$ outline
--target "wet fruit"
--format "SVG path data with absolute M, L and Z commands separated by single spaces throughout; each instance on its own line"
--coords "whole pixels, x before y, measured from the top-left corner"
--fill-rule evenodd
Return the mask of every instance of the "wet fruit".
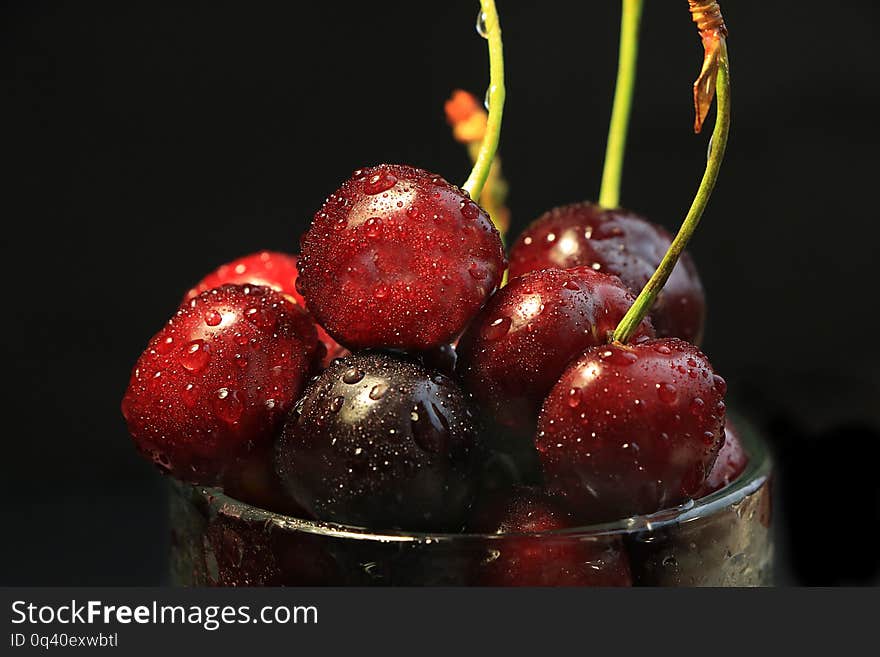
M 397 355 L 381 352 L 361 352 L 335 361 L 309 385 L 286 423 L 276 450 L 277 472 L 293 499 L 319 519 L 386 529 L 396 527 L 411 529 L 459 529 L 477 486 L 474 476 L 482 458 L 471 400 L 451 378 Z
M 569 516 L 553 501 L 537 490 L 523 487 L 497 494 L 477 508 L 468 526 L 469 531 L 506 536 L 488 542 L 489 557 L 476 568 L 476 583 L 487 586 L 630 586 L 632 582 L 628 560 L 619 540 L 613 537 L 581 537 L 563 533 L 552 535 L 530 535 L 567 529 L 575 526 Z
M 183 480 L 207 484 L 220 482 L 223 475 L 248 453 L 270 442 L 296 398 L 321 352 L 313 322 L 302 309 L 283 296 L 266 287 L 228 285 L 204 293 L 183 304 L 138 359 L 121 406 L 136 447 L 162 469 Z
M 426 350 L 452 342 L 500 282 L 506 264 L 500 237 L 486 213 L 461 190 L 435 174 L 405 165 L 382 165 L 356 171 L 324 204 L 302 239 L 299 287 L 312 313 L 334 338 L 350 349 L 373 347 Z
M 725 409 L 723 399 L 727 384 L 713 370 L 707 359 L 696 347 L 678 339 L 666 338 L 629 345 L 612 344 L 591 348 L 568 368 L 546 398 L 539 420 L 536 442 L 549 491 L 566 505 L 579 521 L 602 521 L 657 511 L 683 502 L 699 494 L 724 440 Z
M 666 230 L 626 210 L 606 210 L 588 202 L 554 208 L 538 218 L 523 233 L 510 250 L 510 276 L 519 276 L 527 272 L 553 267 L 562 268 L 585 266 L 618 276 L 633 293 L 638 293 L 654 272 L 672 241 Z M 658 337 L 677 337 L 696 344 L 701 340 L 705 313 L 705 295 L 695 266 L 689 255 L 683 253 L 650 314 Z
M 721 489 L 733 482 L 744 470 L 749 460 L 738 433 L 734 428 L 729 418 L 725 422 L 724 441 L 713 466 L 706 480 L 703 494 L 707 494 Z
M 513 279 L 493 296 L 462 337 L 458 349 L 458 372 L 468 390 L 503 426 L 533 428 L 543 400 L 572 359 L 590 347 L 604 343 L 635 299 L 618 278 L 582 267 L 567 270 L 551 269 L 532 272 Z M 644 321 L 642 328 L 635 336 L 636 340 L 655 335 L 648 321 Z
M 305 309 L 305 300 L 296 288 L 296 282 L 298 278 L 297 256 L 265 250 L 242 257 L 220 266 L 214 271 L 207 275 L 186 294 L 184 300 L 188 301 L 202 293 L 227 284 L 246 284 L 266 286 L 286 295 Z M 337 343 L 317 322 L 316 327 L 319 339 L 327 350 L 323 360 L 324 367 L 333 359 L 348 354 L 347 350 Z

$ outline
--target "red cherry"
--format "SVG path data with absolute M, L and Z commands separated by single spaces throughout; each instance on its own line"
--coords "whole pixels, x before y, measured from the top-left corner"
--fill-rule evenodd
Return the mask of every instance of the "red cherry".
M 518 276 L 530 271 L 553 267 L 560 268 L 586 266 L 618 276 L 631 291 L 638 294 L 654 272 L 672 241 L 666 230 L 626 210 L 607 210 L 589 203 L 578 203 L 553 209 L 538 218 L 524 231 L 510 251 L 510 276 Z M 653 308 L 651 318 L 658 337 L 678 337 L 696 344 L 701 340 L 705 311 L 705 296 L 695 265 L 686 252 L 680 259 Z
M 300 307 L 267 287 L 227 285 L 204 293 L 183 304 L 138 359 L 122 403 L 122 410 L 137 448 L 166 471 L 183 480 L 205 484 L 218 483 L 226 470 L 249 452 L 269 443 L 302 389 L 303 384 L 320 353 L 313 321 Z
M 513 279 L 493 296 L 462 337 L 458 349 L 458 372 L 469 391 L 489 410 L 501 425 L 512 427 L 524 425 L 533 428 L 543 400 L 572 359 L 589 347 L 606 343 L 609 336 L 635 299 L 618 278 L 597 272 L 587 267 L 566 270 L 550 269 L 530 273 Z M 635 338 L 653 337 L 654 333 L 648 321 L 644 321 Z
M 749 460 L 738 434 L 728 418 L 725 425 L 724 441 L 716 460 L 706 480 L 703 493 L 705 495 L 721 489 L 733 482 L 744 470 Z
M 499 284 L 506 264 L 500 237 L 485 211 L 470 199 L 465 192 L 435 174 L 406 165 L 382 165 L 358 171 L 327 199 L 303 238 L 299 285 L 312 313 L 334 338 L 349 348 L 379 347 L 424 350 L 452 342 Z
M 654 512 L 683 502 L 698 495 L 722 445 L 725 414 L 723 398 L 726 386 L 722 378 L 714 374 L 711 364 L 696 347 L 673 337 L 629 345 L 611 344 L 589 349 L 567 369 L 546 399 L 539 418 L 536 441 L 549 491 L 561 498 L 580 521 L 600 521 Z
M 205 277 L 187 293 L 184 300 L 188 301 L 202 293 L 226 284 L 249 284 L 269 287 L 290 297 L 299 305 L 306 309 L 305 300 L 296 287 L 298 277 L 297 256 L 269 251 L 262 251 L 239 258 L 223 265 Z M 318 338 L 326 348 L 327 352 L 323 360 L 323 367 L 327 366 L 331 360 L 345 355 L 349 352 L 329 336 L 320 324 L 316 324 Z
M 469 531 L 497 534 L 522 534 L 500 540 L 491 546 L 498 555 L 477 567 L 477 582 L 486 586 L 631 586 L 632 582 L 628 560 L 620 542 L 615 538 L 602 537 L 583 539 L 572 536 L 529 536 L 529 534 L 565 529 L 573 526 L 569 517 L 552 501 L 538 491 L 527 488 L 518 488 L 497 496 L 478 507 L 468 527 Z

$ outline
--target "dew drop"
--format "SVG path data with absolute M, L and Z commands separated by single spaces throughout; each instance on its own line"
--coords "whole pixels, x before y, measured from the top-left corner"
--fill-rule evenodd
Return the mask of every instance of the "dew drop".
M 193 372 L 197 372 L 206 367 L 210 360 L 209 346 L 204 340 L 198 339 L 190 342 L 184 347 L 184 351 L 179 360 L 182 366 L 186 369 Z
M 695 397 L 691 402 L 689 407 L 692 414 L 696 415 L 700 415 L 702 413 L 705 406 L 705 403 L 701 397 Z
M 724 378 L 716 374 L 717 375 L 713 375 L 713 384 L 716 390 L 720 395 L 724 396 L 727 391 L 727 384 Z
M 238 398 L 236 391 L 229 388 L 221 388 L 217 390 L 216 397 L 214 401 L 214 409 L 217 416 L 224 421 L 230 424 L 237 422 L 241 417 L 244 411 L 243 405 Z
M 477 14 L 475 25 L 475 28 L 478 35 L 485 39 L 488 39 L 488 29 L 486 23 L 486 16 L 484 12 L 480 9 Z
M 353 384 L 357 383 L 362 380 L 364 376 L 364 372 L 356 368 L 351 368 L 342 374 L 342 381 L 347 384 Z
M 580 405 L 581 401 L 581 390 L 578 388 L 571 388 L 569 391 L 567 401 L 568 406 L 572 408 L 576 408 Z
M 167 355 L 173 350 L 174 346 L 174 337 L 168 336 L 159 342 L 156 348 L 159 354 L 163 355 Z
M 375 401 L 381 399 L 387 391 L 389 386 L 384 383 L 380 383 L 373 386 L 369 393 L 369 398 Z
M 670 405 L 674 404 L 678 398 L 678 391 L 675 385 L 667 383 L 657 384 L 657 393 L 660 400 L 664 403 Z
M 333 398 L 329 405 L 329 410 L 334 413 L 336 413 L 343 407 L 344 401 L 344 397 L 340 395 Z
M 478 205 L 472 201 L 468 200 L 461 202 L 461 214 L 467 219 L 473 221 L 479 217 L 480 213 L 480 209 Z
M 364 192 L 369 195 L 376 195 L 386 191 L 393 187 L 398 182 L 398 178 L 389 171 L 383 170 L 373 174 L 366 182 L 364 188 Z
M 658 353 L 665 355 L 671 355 L 672 351 L 670 347 L 663 343 L 659 343 L 654 346 L 654 350 Z
M 222 321 L 222 315 L 217 311 L 212 309 L 205 312 L 203 317 L 205 322 L 208 326 L 214 327 L 219 325 Z
M 483 328 L 482 332 L 482 336 L 485 340 L 492 341 L 497 340 L 505 336 L 509 331 L 512 324 L 512 319 L 506 316 L 498 318 Z
M 580 291 L 580 287 L 576 281 L 572 280 L 567 280 L 563 285 L 564 288 L 569 290 L 576 291 Z

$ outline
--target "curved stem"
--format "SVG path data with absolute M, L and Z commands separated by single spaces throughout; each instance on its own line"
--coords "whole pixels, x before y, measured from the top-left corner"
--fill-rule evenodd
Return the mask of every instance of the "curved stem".
M 599 198 L 599 204 L 606 208 L 616 208 L 619 204 L 621 182 L 628 127 L 635 83 L 638 52 L 638 37 L 643 5 L 643 0 L 622 0 L 622 10 L 618 70 L 604 165 Z
M 486 180 L 498 146 L 506 91 L 504 81 L 503 47 L 500 24 L 494 0 L 479 0 L 485 24 L 490 64 L 490 83 L 488 95 L 489 104 L 486 131 L 472 170 L 463 187 L 474 200 L 478 200 Z
M 716 120 L 710 143 L 711 149 L 704 174 L 694 200 L 684 221 L 657 269 L 613 333 L 613 340 L 625 343 L 632 335 L 642 320 L 650 310 L 657 296 L 665 284 L 680 256 L 697 227 L 715 186 L 726 147 L 730 123 L 730 96 L 729 65 L 726 45 L 722 40 L 718 60 L 718 73 L 716 82 L 717 108 Z

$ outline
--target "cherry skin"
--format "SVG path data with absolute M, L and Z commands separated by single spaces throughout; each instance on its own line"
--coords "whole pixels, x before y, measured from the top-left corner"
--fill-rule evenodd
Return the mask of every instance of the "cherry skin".
M 179 479 L 201 484 L 219 484 L 223 475 L 247 454 L 269 443 L 300 393 L 321 352 L 313 322 L 303 310 L 283 296 L 266 287 L 228 285 L 204 293 L 183 304 L 161 331 L 154 336 L 137 362 L 122 402 L 122 411 L 137 448 L 161 468 Z
M 214 271 L 207 275 L 186 294 L 184 301 L 188 301 L 202 293 L 226 284 L 249 284 L 269 287 L 288 296 L 306 310 L 305 300 L 296 288 L 296 282 L 298 278 L 297 256 L 266 250 L 245 256 L 220 266 Z M 349 352 L 336 342 L 317 322 L 316 327 L 319 339 L 326 349 L 326 354 L 323 360 L 324 367 L 333 359 L 346 355 Z
M 382 165 L 357 171 L 326 201 L 302 239 L 299 287 L 312 313 L 334 338 L 350 349 L 374 347 L 426 350 L 452 342 L 501 281 L 506 264 L 501 240 L 488 215 L 461 190 L 435 174 L 406 165 Z
M 736 480 L 745 469 L 749 460 L 738 433 L 728 417 L 725 424 L 725 432 L 724 441 L 713 466 L 706 480 L 703 491 L 704 495 L 720 490 Z
M 471 400 L 451 378 L 397 355 L 380 352 L 360 352 L 334 362 L 309 385 L 287 421 L 276 449 L 276 468 L 291 497 L 318 519 L 385 529 L 395 527 L 413 529 L 459 529 L 471 502 L 476 482 L 473 476 L 481 458 Z
M 571 360 L 590 347 L 605 343 L 635 299 L 618 278 L 594 271 L 589 266 L 565 270 L 551 269 L 532 272 L 513 279 L 493 296 L 462 337 L 458 349 L 458 373 L 467 388 L 484 408 L 488 409 L 498 423 L 507 427 L 527 426 L 534 427 L 542 402 Z M 655 336 L 649 322 L 644 321 L 635 336 L 635 340 Z
M 551 267 L 562 268 L 586 266 L 618 276 L 633 293 L 639 293 L 654 272 L 671 243 L 670 235 L 662 228 L 626 210 L 606 210 L 591 203 L 578 203 L 553 209 L 538 218 L 524 231 L 510 250 L 510 276 L 519 276 L 527 272 Z M 697 270 L 690 256 L 685 253 L 678 262 L 651 312 L 652 323 L 659 337 L 676 337 L 698 344 L 702 336 L 705 312 L 705 296 Z
M 671 337 L 629 345 L 613 344 L 590 348 L 567 369 L 546 399 L 539 418 L 536 442 L 548 489 L 582 522 L 605 521 L 661 510 L 698 496 L 724 439 L 724 380 L 715 374 L 707 358 L 695 346 Z
M 495 496 L 479 505 L 468 524 L 469 531 L 487 534 L 516 534 L 491 543 L 491 548 L 498 551 L 497 557 L 481 564 L 476 570 L 477 584 L 488 586 L 632 586 L 632 580 L 627 556 L 618 540 L 600 537 L 590 540 L 563 535 L 553 538 L 546 536 L 528 536 L 532 534 L 575 527 L 565 511 L 535 488 L 519 487 Z

